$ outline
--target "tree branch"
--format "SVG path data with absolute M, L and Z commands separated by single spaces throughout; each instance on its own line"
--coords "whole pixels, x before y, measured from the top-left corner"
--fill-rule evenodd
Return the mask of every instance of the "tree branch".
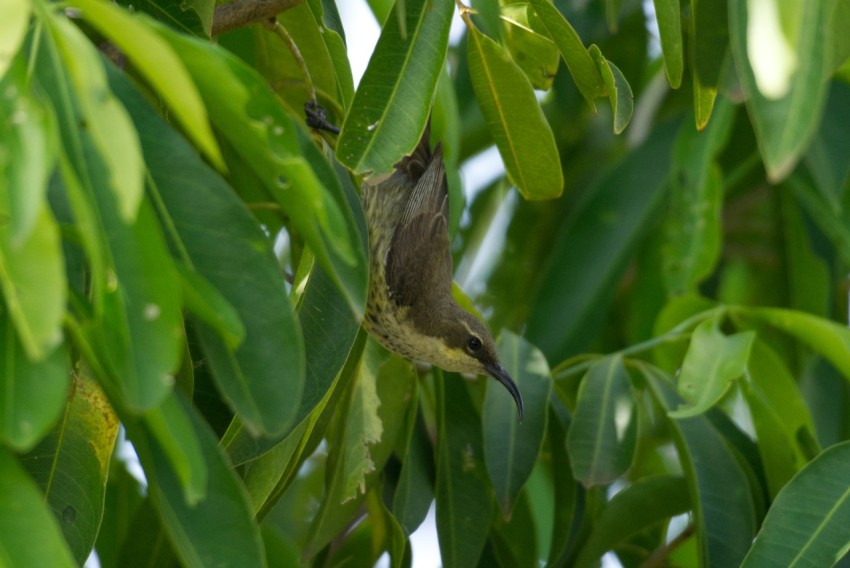
M 216 36 L 229 31 L 255 23 L 265 22 L 273 18 L 278 14 L 303 2 L 303 0 L 236 0 L 230 3 L 219 6 L 215 9 L 212 27 L 212 36 Z

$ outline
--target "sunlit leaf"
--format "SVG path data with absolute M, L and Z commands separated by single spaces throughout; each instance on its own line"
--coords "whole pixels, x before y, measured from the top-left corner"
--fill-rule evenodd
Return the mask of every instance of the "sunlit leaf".
M 770 178 L 775 181 L 785 178 L 792 170 L 810 143 L 820 123 L 828 89 L 826 81 L 829 71 L 826 66 L 830 58 L 829 37 L 824 32 L 832 15 L 833 2 L 829 0 L 814 0 L 795 3 L 795 37 L 788 37 L 779 28 L 779 20 L 765 17 L 758 18 L 748 7 L 750 3 L 745 0 L 734 0 L 729 3 L 729 33 L 738 76 L 747 98 L 747 106 L 755 131 L 760 151 Z M 779 45 L 760 40 L 757 31 L 767 35 L 772 32 Z M 769 64 L 774 65 L 770 75 L 755 73 Z M 765 2 L 764 6 L 777 5 L 782 3 Z
M 62 530 L 68 545 L 77 563 L 82 564 L 92 551 L 103 516 L 104 498 L 111 457 L 118 429 L 118 419 L 97 384 L 88 376 L 77 374 L 74 378 L 63 418 L 54 431 L 24 458 L 23 464 L 42 489 L 46 500 Z
M 613 130 L 615 134 L 620 134 L 626 127 L 631 119 L 634 108 L 634 97 L 630 86 L 621 71 L 610 61 L 606 59 L 596 45 L 591 45 L 589 52 L 595 64 L 605 86 L 612 109 L 613 119 Z
M 189 136 L 211 162 L 220 170 L 224 169 L 224 162 L 208 121 L 207 110 L 196 87 L 182 62 L 167 43 L 147 24 L 151 21 L 142 16 L 134 16 L 109 3 L 95 0 L 74 0 L 71 5 L 80 7 L 83 18 L 116 45 L 164 100 Z
M 665 71 L 668 82 L 674 89 L 680 87 L 682 79 L 684 63 L 680 8 L 680 0 L 653 0 L 664 60 Z
M 559 156 L 552 131 L 536 100 L 533 89 L 524 73 L 510 58 L 499 45 L 473 27 L 469 27 L 469 37 L 467 53 L 470 73 L 478 102 L 485 117 L 491 134 L 499 150 L 510 178 L 525 199 L 549 199 L 561 195 L 564 185 Z
M 25 0 L 12 0 L 0 6 L 0 79 L 2 79 L 11 65 L 12 61 L 24 38 L 31 11 L 30 3 Z
M 380 38 L 356 93 L 338 141 L 337 149 L 340 162 L 357 173 L 371 172 L 380 173 L 389 171 L 402 155 L 409 154 L 420 140 L 430 109 L 437 83 L 445 61 L 448 47 L 448 35 L 455 4 L 450 0 L 409 0 L 395 3 L 393 11 L 388 17 Z
M 502 8 L 501 15 L 503 22 L 503 35 L 507 47 L 513 59 L 525 73 L 534 88 L 540 90 L 548 90 L 552 85 L 553 80 L 558 68 L 559 58 L 559 51 L 557 45 L 552 41 L 541 17 L 533 10 L 529 4 L 520 2 L 506 5 Z
M 747 568 L 778 566 L 832 566 L 845 555 L 850 544 L 846 529 L 850 519 L 850 487 L 844 474 L 850 466 L 850 443 L 846 442 L 828 448 L 797 474 L 779 494 L 770 509 L 748 555 L 741 566 Z
M 678 391 L 687 403 L 669 414 L 674 418 L 683 418 L 695 416 L 706 411 L 719 401 L 729 388 L 733 380 L 740 378 L 744 373 L 755 336 L 755 332 L 751 331 L 742 332 L 732 335 L 726 335 L 721 332 L 717 320 L 709 319 L 698 325 L 692 334 L 691 341 L 683 362 L 678 380 Z
M 567 445 L 575 478 L 587 487 L 611 483 L 626 472 L 631 465 L 635 453 L 637 418 L 629 379 L 621 356 L 608 356 L 594 363 L 584 377 L 579 391 L 577 405 L 567 438 Z

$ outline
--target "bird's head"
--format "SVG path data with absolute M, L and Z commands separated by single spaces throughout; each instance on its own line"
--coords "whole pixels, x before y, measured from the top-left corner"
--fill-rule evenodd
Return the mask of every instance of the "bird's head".
M 523 416 L 523 403 L 519 389 L 508 373 L 500 364 L 494 340 L 485 326 L 476 317 L 459 308 L 452 318 L 443 319 L 439 335 L 445 345 L 444 356 L 446 360 L 438 364 L 446 370 L 492 376 L 506 388 L 515 401 L 520 418 Z

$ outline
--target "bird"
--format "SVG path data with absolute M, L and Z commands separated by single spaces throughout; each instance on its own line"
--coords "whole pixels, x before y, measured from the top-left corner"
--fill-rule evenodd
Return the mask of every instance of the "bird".
M 368 297 L 362 326 L 375 340 L 389 350 L 406 358 L 434 365 L 447 371 L 491 376 L 505 387 L 515 402 L 520 420 L 523 416 L 523 401 L 517 385 L 501 364 L 492 335 L 481 321 L 458 305 L 452 295 L 452 262 L 448 229 L 448 187 L 441 143 L 430 149 L 430 119 L 418 144 L 412 152 L 396 163 L 392 172 L 365 179 L 361 189 L 361 199 L 367 223 L 370 254 Z

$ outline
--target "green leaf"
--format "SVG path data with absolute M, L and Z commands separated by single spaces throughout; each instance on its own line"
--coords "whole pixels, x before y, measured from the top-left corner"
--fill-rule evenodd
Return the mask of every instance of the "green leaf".
M 365 252 L 358 247 L 356 221 L 330 165 L 312 143 L 303 126 L 297 125 L 284 110 L 279 100 L 260 75 L 232 54 L 217 46 L 178 34 L 159 26 L 158 31 L 182 58 L 208 106 L 217 109 L 211 117 L 219 133 L 228 140 L 242 161 L 249 166 L 281 207 L 297 233 L 305 239 L 325 269 L 345 295 L 356 314 L 362 313 L 366 287 Z
M 99 361 L 96 371 L 105 373 L 100 379 L 119 386 L 122 402 L 136 412 L 156 406 L 170 391 L 181 352 L 182 321 L 177 276 L 149 203 L 143 199 L 139 202 L 134 220 L 128 223 L 122 216 L 117 198 L 109 183 L 107 166 L 90 134 L 86 115 L 82 114 L 63 61 L 51 34 L 42 34 L 34 76 L 37 83 L 52 100 L 60 127 L 62 146 L 60 163 L 64 193 L 70 205 L 91 266 L 91 307 L 81 317 L 92 353 Z M 123 109 L 106 84 L 104 86 L 113 104 Z M 44 303 L 57 301 L 59 294 L 52 294 Z M 64 24 L 64 20 L 58 19 L 53 24 Z
M 177 266 L 181 281 L 181 288 L 184 304 L 191 314 L 215 331 L 224 342 L 228 349 L 235 351 L 245 338 L 246 331 L 238 312 L 218 290 L 196 270 L 192 269 L 179 262 Z
M 564 426 L 558 413 L 554 408 L 558 404 L 552 404 L 549 411 L 550 415 L 547 434 L 547 449 L 552 458 L 548 468 L 548 473 L 554 485 L 553 516 L 549 557 L 549 565 L 557 565 L 559 560 L 570 551 L 571 535 L 574 525 L 582 520 L 583 510 L 584 489 L 575 480 L 572 475 L 563 475 L 572 469 L 566 442 L 567 431 Z
M 344 408 L 345 414 L 339 418 L 337 434 L 329 443 L 331 447 L 328 469 L 329 474 L 325 496 L 311 525 L 304 554 L 308 559 L 317 553 L 351 522 L 369 490 L 381 472 L 395 445 L 397 436 L 404 424 L 404 411 L 416 377 L 411 363 L 388 353 L 374 342 L 368 342 L 356 381 L 349 390 L 347 399 L 337 412 Z
M 254 431 L 278 434 L 293 424 L 303 388 L 304 364 L 301 339 L 269 241 L 245 207 L 218 175 L 202 162 L 193 149 L 159 118 L 130 84 L 113 74 L 113 87 L 132 111 L 150 170 L 150 193 L 174 247 L 183 261 L 215 288 L 236 313 L 221 312 L 220 317 L 228 318 L 231 326 L 236 314 L 244 326 L 245 339 L 235 351 L 227 344 L 228 336 L 220 336 L 220 327 L 198 322 L 196 329 L 218 388 L 240 416 Z
M 698 325 L 692 334 L 691 341 L 683 362 L 678 380 L 678 392 L 687 403 L 669 414 L 671 418 L 685 418 L 702 414 L 717 403 L 728 390 L 732 382 L 744 375 L 755 335 L 755 331 L 748 331 L 726 336 L 720 331 L 718 321 L 710 318 Z
M 542 350 L 549 361 L 559 361 L 582 350 L 602 324 L 608 304 L 613 296 L 616 284 L 630 259 L 632 252 L 647 230 L 657 208 L 662 203 L 670 166 L 670 157 L 675 128 L 670 125 L 656 129 L 647 141 L 612 168 L 593 186 L 589 188 L 562 224 L 549 247 L 552 259 L 569 259 L 569 262 L 552 262 L 540 277 L 539 290 L 532 301 L 528 321 L 528 340 Z M 629 191 L 621 190 L 628 185 Z
M 795 381 L 781 359 L 763 342 L 758 340 L 754 343 L 748 364 L 748 381 L 742 382 L 742 390 L 751 415 L 770 495 L 774 497 L 791 478 L 807 463 L 809 450 L 818 449 L 813 422 Z
M 850 442 L 843 442 L 827 449 L 804 468 L 779 494 L 773 503 L 755 540 L 742 565 L 743 568 L 753 568 L 773 566 L 832 566 L 845 555 L 850 544 L 846 529 L 850 520 L 850 487 L 844 474 L 850 466 Z
M 594 98 L 604 96 L 606 87 L 593 59 L 575 30 L 554 5 L 546 0 L 532 0 L 531 4 L 556 44 L 580 92 L 595 113 Z
M 6 228 L 14 245 L 19 246 L 31 233 L 41 212 L 49 178 L 55 166 L 55 145 L 50 142 L 55 133 L 52 113 L 30 92 L 25 59 L 20 55 L 0 82 L 0 146 L 4 150 L 0 158 L 0 192 L 5 217 L 12 230 Z M 13 8 L 16 3 L 12 2 L 0 9 Z M 0 55 L 0 69 L 4 66 Z
M 567 446 L 570 456 L 574 477 L 588 487 L 611 483 L 624 474 L 632 464 L 636 448 L 637 418 L 630 381 L 621 356 L 617 355 L 600 359 L 589 368 L 580 386 L 576 408 L 567 438 Z
M 438 437 L 437 454 L 436 519 L 439 545 L 443 566 L 450 568 L 475 566 L 483 550 L 494 508 L 492 493 L 484 462 L 481 424 L 466 388 L 459 376 L 453 375 L 444 378 L 441 373 L 436 373 Z
M 421 415 L 418 411 L 418 396 L 414 396 L 408 408 L 408 422 L 415 422 L 408 426 L 410 433 L 409 438 L 405 440 L 406 450 L 400 457 L 402 463 L 398 482 L 392 503 L 392 513 L 407 536 L 411 535 L 424 520 L 434 497 L 434 469 L 433 452 L 427 429 Z
M 690 48 L 690 58 L 692 69 L 694 110 L 697 130 L 702 130 L 707 125 L 711 115 L 721 78 L 721 73 L 728 48 L 729 38 L 727 19 L 727 3 L 707 0 L 691 0 L 690 34 L 693 39 Z
M 7 308 L 27 357 L 34 362 L 44 359 L 62 340 L 61 328 L 67 294 L 64 262 L 58 226 L 44 203 L 42 203 L 31 231 L 27 237 L 18 243 L 13 237 L 9 224 L 0 224 L 0 281 Z M 0 216 L 7 218 L 11 213 L 4 203 L 3 187 L 0 187 Z
M 172 49 L 149 25 L 151 20 L 143 16 L 134 16 L 111 4 L 94 0 L 73 0 L 70 6 L 79 6 L 83 18 L 118 47 L 167 105 L 190 138 L 218 170 L 225 170 L 224 162 L 208 121 L 207 111 L 196 87 L 182 62 Z
M 758 308 L 746 309 L 740 308 L 742 317 L 751 317 L 778 329 L 790 335 L 816 352 L 824 356 L 846 379 L 850 380 L 850 329 L 831 321 L 801 312 L 779 308 Z
M 58 427 L 23 459 L 23 464 L 45 493 L 43 498 L 51 509 L 78 564 L 82 565 L 91 553 L 102 521 L 107 475 L 118 429 L 118 420 L 102 392 L 92 379 L 84 375 L 75 375 L 63 418 Z
M 508 331 L 502 331 L 497 345 L 502 365 L 514 380 L 523 396 L 526 414 L 523 422 L 519 421 L 514 402 L 502 385 L 489 380 L 482 413 L 484 460 L 504 516 L 509 518 L 514 504 L 521 489 L 531 473 L 540 451 L 546 426 L 547 411 L 551 389 L 551 382 L 548 365 L 543 354 L 528 342 Z
M 80 565 L 71 555 L 57 523 L 44 504 L 44 496 L 17 462 L 14 456 L 0 446 L 0 548 L 5 566 L 49 566 L 59 568 L 70 568 Z
M 809 145 L 820 123 L 828 89 L 827 79 L 832 70 L 828 68 L 831 56 L 829 34 L 823 33 L 828 27 L 835 2 L 831 0 L 813 0 L 789 2 L 786 8 L 793 22 L 793 35 L 780 28 L 778 18 L 760 17 L 749 8 L 746 0 L 734 0 L 729 3 L 729 32 L 738 75 L 747 98 L 747 106 L 755 131 L 760 151 L 770 179 L 776 181 L 783 179 L 791 172 Z M 758 5 L 777 9 L 785 3 L 763 2 Z
M 749 548 L 755 532 L 756 520 L 749 481 L 734 451 L 705 415 L 688 418 L 670 421 L 678 454 L 688 485 L 699 546 L 699 560 L 701 566 L 738 566 Z M 671 379 L 654 368 L 641 364 L 641 368 L 654 399 L 668 412 L 681 402 L 671 386 Z
M 31 10 L 30 3 L 26 0 L 12 0 L 0 6 L 0 79 L 2 79 L 12 64 L 13 59 L 24 39 L 29 21 Z
M 631 118 L 634 108 L 634 97 L 630 86 L 620 70 L 611 62 L 606 59 L 596 45 L 591 45 L 589 51 L 605 86 L 612 109 L 613 119 L 613 132 L 618 135 L 625 129 Z
M 172 392 L 170 396 L 163 401 L 159 407 L 147 411 L 143 416 L 143 425 L 148 436 L 155 441 L 158 447 L 170 462 L 171 469 L 179 480 L 184 491 L 184 501 L 191 507 L 206 497 L 208 473 L 204 455 L 191 421 L 180 405 L 176 393 Z
M 201 568 L 212 565 L 238 567 L 266 565 L 261 538 L 245 488 L 232 469 L 215 436 L 193 407 L 178 394 L 179 407 L 190 420 L 205 459 L 208 472 L 208 489 L 205 497 L 193 505 L 186 503 L 182 481 L 172 467 L 170 459 L 154 438 L 137 425 L 128 425 L 128 433 L 136 448 L 148 479 L 150 495 L 184 566 Z
M 501 18 L 503 22 L 503 36 L 507 48 L 513 59 L 526 75 L 534 89 L 547 90 L 551 88 L 554 77 L 558 70 L 559 52 L 557 45 L 552 41 L 541 17 L 537 15 L 528 3 L 519 2 L 503 6 L 501 12 Z
M 469 69 L 476 97 L 504 162 L 509 177 L 523 197 L 533 200 L 554 198 L 562 195 L 564 183 L 558 151 L 552 131 L 537 101 L 532 87 L 524 73 L 510 58 L 498 44 L 480 32 L 473 26 L 469 26 L 469 37 L 467 54 Z
M 438 79 L 445 63 L 448 46 L 448 35 L 455 4 L 450 0 L 409 0 L 396 4 L 388 18 L 356 93 L 338 141 L 337 150 L 340 162 L 356 173 L 372 172 L 376 174 L 389 171 L 402 155 L 411 153 L 419 141 L 428 118 Z
M 0 438 L 6 444 L 19 451 L 26 451 L 32 448 L 52 427 L 61 414 L 66 402 L 69 385 L 68 360 L 68 350 L 64 342 L 40 361 L 34 362 L 29 360 L 7 314 L 3 312 L 0 316 L 0 396 Z
M 83 127 L 93 143 L 105 169 L 103 173 L 103 183 L 112 193 L 122 221 L 129 224 L 135 219 L 143 196 L 144 165 L 138 138 L 126 110 L 114 96 L 108 86 L 104 64 L 94 47 L 79 29 L 62 16 L 51 16 L 45 20 L 48 32 L 58 48 L 68 78 L 73 88 L 78 105 L 76 110 L 84 121 Z
M 613 497 L 606 505 L 599 517 L 595 520 L 589 537 L 576 558 L 576 567 L 594 566 L 605 553 L 632 535 L 672 517 L 686 513 L 691 507 L 687 484 L 684 478 L 670 475 L 660 475 L 640 479 Z
M 674 164 L 670 179 L 672 187 L 670 211 L 666 218 L 665 277 L 668 294 L 673 295 L 696 292 L 699 284 L 712 273 L 720 253 L 721 235 L 720 212 L 723 200 L 722 172 L 716 164 L 715 157 L 727 143 L 735 113 L 732 104 L 722 99 L 707 130 L 701 133 L 694 130 L 691 124 L 682 124 L 674 150 Z
M 683 60 L 683 49 L 680 8 L 680 0 L 653 0 L 656 18 L 658 25 L 666 75 L 668 82 L 672 88 L 676 89 L 681 86 L 684 65 Z

